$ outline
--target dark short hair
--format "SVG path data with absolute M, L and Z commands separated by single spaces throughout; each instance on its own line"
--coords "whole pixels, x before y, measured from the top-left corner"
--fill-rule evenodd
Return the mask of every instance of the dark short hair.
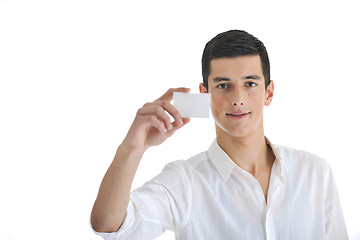
M 269 59 L 266 48 L 262 42 L 257 38 L 243 30 L 231 30 L 219 34 L 209 41 L 206 45 L 203 52 L 202 59 L 202 67 L 203 83 L 206 89 L 208 89 L 208 78 L 210 74 L 210 61 L 217 58 L 231 58 L 239 56 L 255 55 L 259 55 L 261 60 L 262 67 L 262 71 L 265 79 L 265 90 L 270 83 L 270 64 Z

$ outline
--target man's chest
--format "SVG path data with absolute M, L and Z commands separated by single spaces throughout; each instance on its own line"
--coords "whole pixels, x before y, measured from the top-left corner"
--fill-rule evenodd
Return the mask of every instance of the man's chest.
M 314 235 L 319 239 L 323 238 L 324 221 L 322 211 L 318 209 L 321 208 L 321 201 L 314 202 L 314 198 L 311 197 L 306 190 L 298 189 L 296 194 L 290 191 L 289 187 L 284 184 L 277 184 L 273 180 L 273 186 L 270 185 L 268 193 L 268 204 L 265 200 L 264 193 L 261 185 L 256 179 L 246 178 L 244 179 L 234 178 L 225 183 L 219 183 L 211 185 L 203 184 L 193 192 L 192 207 L 189 221 L 185 228 L 193 229 L 189 232 L 194 232 L 194 228 L 199 229 L 211 239 L 247 239 L 294 239 L 294 233 L 297 232 L 296 239 L 314 239 Z M 227 236 L 230 238 L 223 238 Z

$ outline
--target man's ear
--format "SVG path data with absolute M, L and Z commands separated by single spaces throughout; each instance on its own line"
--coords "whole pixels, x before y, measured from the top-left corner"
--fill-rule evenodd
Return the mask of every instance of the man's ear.
M 205 87 L 203 83 L 200 83 L 199 85 L 199 89 L 200 93 L 208 93 L 208 92 Z
M 269 106 L 273 98 L 274 92 L 274 84 L 272 80 L 271 80 L 269 85 L 268 86 L 266 90 L 266 94 L 265 105 L 268 106 Z

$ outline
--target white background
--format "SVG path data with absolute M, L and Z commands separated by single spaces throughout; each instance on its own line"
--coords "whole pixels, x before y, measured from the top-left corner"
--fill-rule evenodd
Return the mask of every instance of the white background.
M 359 103 L 359 91 L 360 87 L 359 66 L 360 45 L 359 26 L 360 19 L 356 1 L 235 1 L 218 1 L 144 1 L 54 0 L 0 0 L 0 220 L 0 236 L 9 236 L 13 239 L 81 239 L 94 240 L 99 239 L 89 228 L 89 215 L 103 176 L 128 129 L 138 108 L 146 102 L 156 99 L 170 87 L 189 87 L 196 93 L 201 80 L 201 55 L 205 44 L 218 33 L 231 29 L 244 29 L 261 39 L 268 49 L 275 88 L 275 96 L 272 103 L 265 111 L 265 134 L 275 143 L 309 151 L 326 159 L 333 168 L 350 238 L 360 240 L 359 145 L 360 124 Z M 215 137 L 212 119 L 192 119 L 190 123 L 162 145 L 148 151 L 141 162 L 133 185 L 134 189 L 160 172 L 166 163 L 179 159 L 186 159 L 207 148 Z M 168 232 L 160 239 L 174 239 L 173 234 Z

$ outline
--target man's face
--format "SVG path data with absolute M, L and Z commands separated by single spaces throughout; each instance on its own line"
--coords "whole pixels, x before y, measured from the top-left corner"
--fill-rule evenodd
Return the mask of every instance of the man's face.
M 273 83 L 272 81 L 265 92 L 265 80 L 262 72 L 261 61 L 259 55 L 251 55 L 249 56 L 240 56 L 233 58 L 220 58 L 211 60 L 210 65 L 211 71 L 208 80 L 208 92 L 211 93 L 211 106 L 212 112 L 216 125 L 216 129 L 217 135 L 222 134 L 228 134 L 234 137 L 245 137 L 254 134 L 263 134 L 263 107 L 270 104 L 273 96 Z M 200 90 L 203 93 L 207 92 L 201 83 Z

